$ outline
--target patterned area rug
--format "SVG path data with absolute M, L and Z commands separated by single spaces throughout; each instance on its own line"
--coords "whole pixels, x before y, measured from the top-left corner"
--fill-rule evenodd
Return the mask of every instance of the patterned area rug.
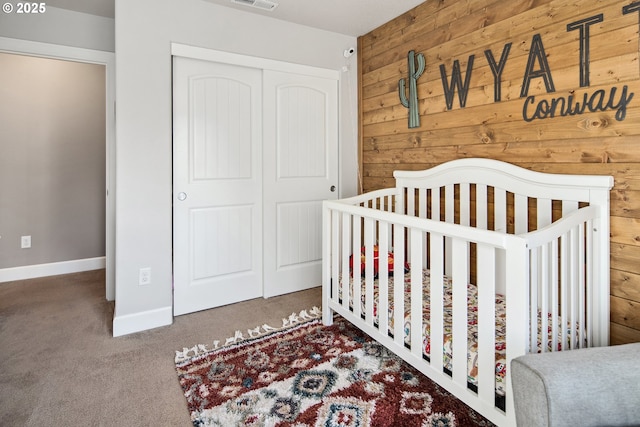
M 284 319 L 282 328 L 272 328 L 267 325 L 248 331 L 248 338 L 238 332 L 222 346 L 216 341 L 211 350 L 202 345 L 176 352 L 176 368 L 194 426 L 283 426 L 300 427 L 401 426 L 405 427 L 450 426 L 491 426 L 491 423 L 340 317 L 329 327 L 322 325 L 318 308 Z

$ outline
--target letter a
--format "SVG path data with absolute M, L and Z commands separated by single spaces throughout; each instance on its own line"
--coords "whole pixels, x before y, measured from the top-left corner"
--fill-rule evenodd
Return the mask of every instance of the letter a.
M 520 97 L 527 97 L 530 84 L 532 78 L 542 77 L 544 80 L 547 93 L 551 92 L 555 92 L 555 89 L 550 70 L 540 35 L 536 33 L 533 37 L 522 86 Z M 538 70 L 533 70 L 537 58 L 541 68 Z

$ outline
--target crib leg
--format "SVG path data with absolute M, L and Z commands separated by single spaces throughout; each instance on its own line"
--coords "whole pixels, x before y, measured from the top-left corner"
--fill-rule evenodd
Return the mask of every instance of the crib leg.
M 331 326 L 333 323 L 333 310 L 331 310 L 327 308 L 326 307 L 323 311 L 322 316 L 322 320 L 324 325 L 327 326 Z
M 331 326 L 333 323 L 333 310 L 329 309 L 330 295 L 330 291 L 326 285 L 322 288 L 322 298 L 323 302 L 322 315 L 322 321 L 325 326 Z

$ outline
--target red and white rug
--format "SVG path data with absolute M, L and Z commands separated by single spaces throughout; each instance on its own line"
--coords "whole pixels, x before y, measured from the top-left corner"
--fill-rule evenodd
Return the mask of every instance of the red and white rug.
M 176 352 L 176 368 L 194 426 L 251 426 L 332 427 L 401 426 L 405 427 L 448 426 L 491 426 L 491 423 L 339 316 L 329 328 L 321 324 L 319 310 L 315 309 L 285 318 L 282 328 L 261 327 L 248 331 L 248 338 L 239 333 L 221 346 L 216 342 L 211 350 L 202 345 Z

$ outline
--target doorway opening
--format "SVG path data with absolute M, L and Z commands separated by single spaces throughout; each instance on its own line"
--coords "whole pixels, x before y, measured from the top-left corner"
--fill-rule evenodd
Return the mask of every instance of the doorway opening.
M 114 269 L 114 155 L 114 53 L 0 38 L 0 60 L 11 67 L 3 67 L 3 73 L 14 72 L 13 87 L 5 87 L 3 99 L 4 140 L 3 172 L 12 179 L 5 179 L 0 214 L 9 216 L 0 220 L 7 227 L 0 231 L 3 241 L 0 247 L 5 265 L 0 265 L 0 281 L 15 280 L 101 268 L 106 268 L 105 297 L 109 300 L 115 299 Z M 24 248 L 11 243 L 26 241 L 31 240 L 31 248 Z

